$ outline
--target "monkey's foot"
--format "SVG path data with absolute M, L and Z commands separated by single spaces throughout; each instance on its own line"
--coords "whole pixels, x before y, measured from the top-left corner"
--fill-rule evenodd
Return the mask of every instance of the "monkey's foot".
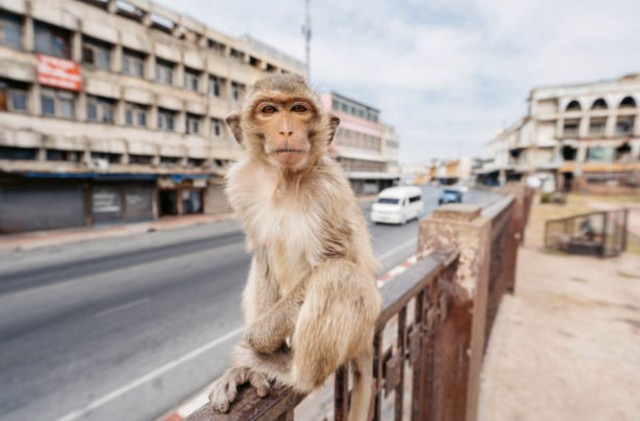
M 258 396 L 263 397 L 267 396 L 271 387 L 267 377 L 260 373 L 251 370 L 245 367 L 235 367 L 228 370 L 214 383 L 211 391 L 209 397 L 211 408 L 215 411 L 224 413 L 228 411 L 231 403 L 233 403 L 237 397 L 238 391 L 238 386 L 242 385 L 248 382 L 254 387 Z

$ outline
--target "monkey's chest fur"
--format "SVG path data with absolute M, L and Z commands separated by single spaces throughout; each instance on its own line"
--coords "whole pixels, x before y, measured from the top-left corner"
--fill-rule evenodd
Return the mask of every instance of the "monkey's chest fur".
M 310 273 L 323 259 L 322 235 L 323 213 L 317 207 L 317 202 L 299 196 L 285 188 L 279 189 L 278 180 L 266 174 L 255 172 L 249 177 L 241 177 L 236 181 L 233 173 L 229 176 L 227 191 L 232 206 L 240 218 L 246 234 L 249 249 L 262 258 L 279 285 L 281 294 L 285 294 Z

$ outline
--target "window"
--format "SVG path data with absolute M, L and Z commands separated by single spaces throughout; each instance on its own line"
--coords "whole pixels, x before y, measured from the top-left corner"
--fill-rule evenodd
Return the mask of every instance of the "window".
M 129 157 L 129 164 L 138 165 L 151 165 L 154 158 L 150 155 L 144 155 L 130 154 Z
M 627 96 L 621 102 L 619 107 L 622 108 L 635 108 L 636 106 L 636 102 L 633 97 Z
M 219 53 L 217 54 L 223 53 L 225 49 L 225 45 L 224 44 L 212 39 L 208 39 L 208 48 L 215 53 Z
M 340 108 L 340 104 L 338 100 L 334 98 L 332 101 L 332 107 L 334 110 L 338 110 Z
M 43 23 L 39 22 L 35 22 L 34 28 L 35 34 L 35 52 L 67 59 L 71 59 L 70 38 L 70 32 L 64 29 Z
M 210 76 L 209 79 L 208 92 L 210 96 L 219 97 L 221 97 L 221 91 L 223 83 L 223 79 L 217 76 Z
M 173 63 L 159 59 L 157 59 L 156 64 L 156 81 L 162 83 L 171 85 L 173 82 L 173 74 L 175 65 Z
M 262 61 L 256 58 L 257 57 L 249 56 L 249 64 L 254 67 L 259 68 L 260 68 Z
M 581 109 L 580 103 L 576 100 L 571 100 L 573 101 L 570 101 L 566 108 L 566 111 L 580 111 Z
M 589 134 L 594 135 L 599 135 L 604 134 L 606 125 L 606 118 L 591 118 L 590 121 L 589 130 Z
M 563 131 L 563 135 L 566 136 L 577 136 L 579 133 L 579 128 L 580 120 L 578 119 L 568 119 L 564 121 Z
M 210 136 L 213 137 L 220 137 L 222 132 L 222 124 L 221 120 L 214 118 L 213 117 L 210 121 Z
M 157 125 L 158 129 L 168 131 L 174 131 L 175 112 L 169 110 L 158 108 L 158 118 Z
M 92 96 L 87 96 L 87 120 L 109 124 L 113 124 L 114 122 L 115 101 L 107 98 Z
M 111 45 L 85 36 L 83 36 L 82 55 L 82 62 L 104 70 L 110 70 L 111 62 Z
M 21 18 L 15 15 L 2 12 L 0 12 L 0 43 L 6 45 L 16 48 L 22 48 L 23 42 L 23 22 Z
M 22 148 L 14 147 L 0 146 L 0 160 L 36 160 L 37 156 L 37 150 L 34 148 Z
M 189 90 L 198 92 L 198 86 L 199 72 L 189 69 L 185 69 L 184 83 L 184 87 Z
M 607 104 L 605 100 L 601 98 L 595 100 L 591 108 L 593 110 L 597 110 L 606 109 L 608 108 Z
M 232 97 L 235 101 L 239 101 L 242 97 L 244 94 L 245 89 L 245 85 L 236 82 L 232 82 Z
M 176 157 L 171 157 L 161 156 L 160 159 L 160 164 L 163 166 L 168 167 L 172 167 L 177 166 L 180 162 L 180 158 Z
M 8 80 L 0 79 L 0 111 L 21 112 L 28 112 L 28 100 L 27 85 L 25 84 Z
M 230 55 L 231 57 L 241 61 L 244 61 L 245 53 L 242 52 L 233 48 L 230 51 Z
M 187 166 L 190 167 L 203 167 L 205 163 L 205 159 L 189 158 L 187 161 Z
M 191 134 L 198 134 L 200 131 L 200 125 L 201 117 L 191 114 L 187 114 L 186 123 L 186 133 Z
M 615 154 L 615 150 L 611 147 L 596 146 L 588 148 L 587 153 L 587 160 L 592 161 L 599 161 L 612 162 Z
M 67 118 L 74 118 L 75 114 L 75 97 L 73 93 L 64 90 L 42 89 L 41 92 L 41 110 L 43 115 L 47 116 Z
M 267 63 L 266 68 L 266 72 L 271 73 L 273 73 L 277 71 L 277 67 L 271 64 L 272 63 Z
M 628 135 L 632 133 L 634 128 L 635 120 L 634 116 L 621 116 L 617 118 L 616 125 L 616 134 L 621 135 Z
M 112 153 L 100 152 L 91 152 L 91 158 L 94 159 L 102 159 L 108 161 L 108 162 L 113 164 L 117 164 L 121 162 L 121 154 Z
M 124 49 L 123 53 L 122 64 L 122 72 L 125 74 L 138 77 L 144 77 L 145 59 L 145 54 L 137 52 L 132 50 Z
M 146 127 L 147 112 L 147 108 L 143 106 L 135 104 L 130 103 L 126 103 L 125 108 L 125 124 L 131 126 L 142 127 Z
M 73 162 L 78 163 L 81 161 L 82 153 L 83 152 L 51 149 L 46 149 L 46 161 L 56 161 Z

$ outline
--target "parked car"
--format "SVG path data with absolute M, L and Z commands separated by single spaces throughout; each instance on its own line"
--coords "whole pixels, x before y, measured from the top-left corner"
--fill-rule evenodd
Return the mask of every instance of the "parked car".
M 464 194 L 461 190 L 452 188 L 446 188 L 441 191 L 438 200 L 439 205 L 451 203 L 463 203 L 463 194 Z
M 372 221 L 376 223 L 389 223 L 402 225 L 412 219 L 420 217 L 423 210 L 422 189 L 414 186 L 405 186 L 401 187 L 394 187 L 386 189 L 379 193 L 377 200 L 373 203 L 370 216 Z

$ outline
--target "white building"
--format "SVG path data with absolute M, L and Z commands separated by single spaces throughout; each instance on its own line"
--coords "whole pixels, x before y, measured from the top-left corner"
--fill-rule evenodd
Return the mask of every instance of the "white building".
M 519 179 L 533 175 L 547 181 L 547 186 L 567 190 L 574 189 L 589 190 L 634 189 L 640 186 L 640 109 L 637 104 L 640 100 L 640 74 L 633 74 L 612 81 L 534 88 L 529 95 L 529 114 L 508 128 L 500 132 L 488 143 L 493 152 L 493 162 L 479 170 L 479 175 L 489 184 Z

